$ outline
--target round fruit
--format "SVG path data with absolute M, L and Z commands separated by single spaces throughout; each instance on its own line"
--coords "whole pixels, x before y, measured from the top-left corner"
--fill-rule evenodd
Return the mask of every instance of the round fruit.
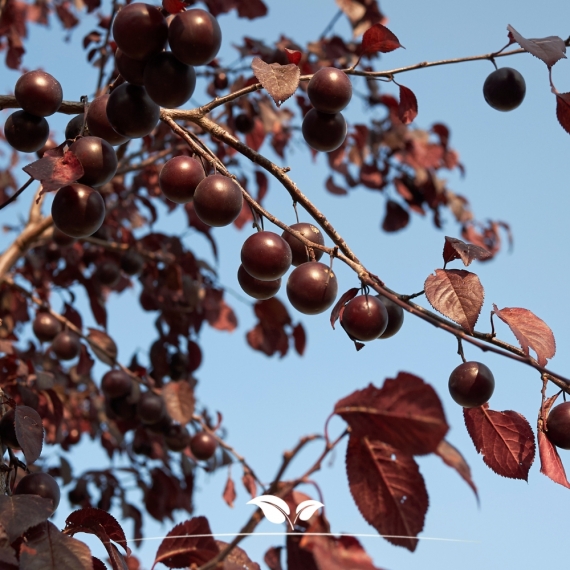
M 306 246 L 298 239 L 285 230 L 282 235 L 283 239 L 289 244 L 292 254 L 292 265 L 297 266 L 303 263 L 310 261 L 310 258 Z M 308 223 L 297 223 L 290 226 L 293 229 L 301 233 L 307 239 L 317 244 L 324 246 L 324 237 L 318 228 L 312 224 Z M 313 249 L 316 262 L 320 259 L 324 252 L 318 249 Z
M 122 257 L 120 261 L 120 266 L 124 273 L 128 275 L 132 276 L 136 275 L 141 272 L 144 264 L 144 259 L 141 254 L 133 250 L 128 250 Z
M 346 121 L 341 113 L 331 114 L 322 113 L 312 108 L 305 116 L 302 123 L 302 133 L 305 140 L 309 146 L 315 150 L 325 152 L 330 152 L 340 147 L 345 139 L 347 131 Z
M 518 107 L 524 99 L 526 91 L 526 85 L 523 77 L 516 69 L 505 67 L 496 70 L 489 75 L 486 79 L 483 88 L 483 92 L 486 102 L 495 109 L 501 111 L 510 111 Z
M 101 138 L 93 136 L 89 136 L 81 138 L 73 143 L 69 148 L 77 157 L 84 169 L 84 174 L 77 182 L 91 186 L 100 186 L 111 180 L 115 174 L 118 163 L 116 154 L 113 148 L 108 142 Z
M 369 341 L 377 339 L 385 330 L 388 323 L 388 314 L 384 305 L 381 301 L 374 296 L 360 295 L 355 297 L 347 303 L 342 314 L 341 320 L 343 328 L 354 338 L 361 341 Z
M 186 103 L 193 93 L 196 85 L 196 75 L 193 67 L 182 62 L 171 52 L 162 52 L 155 55 L 147 62 L 144 73 L 144 85 L 150 98 L 159 105 L 166 108 L 176 108 Z
M 132 388 L 132 381 L 129 375 L 120 369 L 114 369 L 107 372 L 103 377 L 101 383 L 101 389 L 106 396 L 110 398 L 115 398 L 130 395 Z
M 317 71 L 308 83 L 307 93 L 310 100 L 315 109 L 323 113 L 334 114 L 339 112 L 347 106 L 351 99 L 352 95 L 352 87 L 351 82 L 347 75 L 342 71 L 338 69 L 330 67 L 325 67 Z
M 492 372 L 486 365 L 475 361 L 468 361 L 455 368 L 451 374 L 449 380 L 449 388 L 450 394 L 456 403 L 466 408 L 471 408 L 480 406 L 486 403 L 492 395 L 494 390 L 495 382 Z
M 9 116 L 5 123 L 4 130 L 4 134 L 7 141 L 13 148 L 19 151 L 31 153 L 42 149 L 49 137 L 49 126 L 45 118 L 36 116 L 23 111 L 16 111 Z
M 48 342 L 53 340 L 61 330 L 61 323 L 51 314 L 45 311 L 41 311 L 37 313 L 32 325 L 35 336 L 42 342 Z
M 229 178 L 219 174 L 215 174 L 207 177 L 199 183 L 195 190 L 194 199 L 194 209 L 196 214 L 201 221 L 210 226 L 219 227 L 229 225 L 237 218 L 241 211 L 243 203 L 241 190 L 237 184 Z
M 403 324 L 404 318 L 404 309 L 397 304 L 383 295 L 378 294 L 376 297 L 383 303 L 387 311 L 388 317 L 388 323 L 384 332 L 378 336 L 379 339 L 386 339 L 392 337 L 399 331 Z
M 144 71 L 147 62 L 146 60 L 142 61 L 131 58 L 119 49 L 117 49 L 115 53 L 115 62 L 120 75 L 128 82 L 132 84 L 141 86 L 144 85 Z
M 85 185 L 74 183 L 58 190 L 52 204 L 52 215 L 55 226 L 67 235 L 78 238 L 91 235 L 101 227 L 105 217 L 105 206 L 102 196 L 95 190 Z
M 78 356 L 81 344 L 77 334 L 69 330 L 65 330 L 61 332 L 53 339 L 51 347 L 54 353 L 62 360 L 71 360 Z
M 207 432 L 199 432 L 194 435 L 190 441 L 190 449 L 195 458 L 201 460 L 208 460 L 213 456 L 217 448 L 217 440 L 213 435 Z
M 59 108 L 63 99 L 63 94 L 61 85 L 52 75 L 40 70 L 36 70 L 25 73 L 21 76 L 16 83 L 14 92 L 16 100 L 21 108 L 25 111 L 35 116 L 44 117 L 54 114 Z
M 88 108 L 86 121 L 88 130 L 91 135 L 100 137 L 107 141 L 111 145 L 115 146 L 123 144 L 129 140 L 129 137 L 121 135 L 113 129 L 107 117 L 106 109 L 110 95 L 107 94 L 96 98 L 91 102 Z
M 287 284 L 287 296 L 293 307 L 302 313 L 307 314 L 318 314 L 324 312 L 334 303 L 338 290 L 338 283 L 335 274 L 325 265 L 319 262 L 309 262 L 299 265 L 290 275 Z
M 68 123 L 65 130 L 65 136 L 67 140 L 73 140 L 80 136 L 82 132 L 83 128 L 84 120 L 84 114 L 79 114 L 72 118 Z
M 187 429 L 183 426 L 178 424 L 171 424 L 168 430 L 164 435 L 164 439 L 167 446 L 171 451 L 180 452 L 184 450 L 190 443 L 190 436 Z
M 186 156 L 176 156 L 165 163 L 159 175 L 159 186 L 164 195 L 170 200 L 176 203 L 183 204 L 192 200 L 197 186 L 205 178 L 204 169 L 201 163 L 196 159 Z
M 241 133 L 246 134 L 252 131 L 254 126 L 254 119 L 250 115 L 245 113 L 241 113 L 235 117 L 234 121 L 234 125 L 236 130 Z
M 25 494 L 38 495 L 43 498 L 52 500 L 54 512 L 57 508 L 60 501 L 60 489 L 54 478 L 49 474 L 41 472 L 27 474 L 20 481 L 14 490 L 14 494 Z
M 168 30 L 168 40 L 172 51 L 179 60 L 189 65 L 203 65 L 208 63 L 216 57 L 221 45 L 221 29 L 216 19 L 208 12 L 201 9 L 190 9 L 175 16 L 170 23 Z
M 123 136 L 131 138 L 139 138 L 148 135 L 157 125 L 160 114 L 160 108 L 148 95 L 144 87 L 124 83 L 113 90 L 108 100 L 106 108 L 107 117 L 112 128 Z
M 96 273 L 100 283 L 107 286 L 112 287 L 119 281 L 120 277 L 120 268 L 115 262 L 111 261 L 106 261 L 99 266 Z
M 48 139 L 44 145 L 40 150 L 36 151 L 36 156 L 37 154 L 38 158 L 42 158 L 47 151 L 55 148 L 59 145 L 52 139 L 48 138 Z
M 280 278 L 287 272 L 291 265 L 292 257 L 291 250 L 288 244 L 282 237 L 275 233 L 268 231 L 261 231 L 253 234 L 247 238 L 242 247 L 241 252 L 241 259 L 243 268 L 254 278 L 266 281 L 273 281 Z
M 160 421 L 166 413 L 165 403 L 162 397 L 150 391 L 147 391 L 140 396 L 137 406 L 137 413 L 142 422 L 146 424 L 154 424 Z
M 20 450 L 20 445 L 17 439 L 15 427 L 15 409 L 9 409 L 0 420 L 0 439 L 2 444 L 16 450 Z
M 202 352 L 199 345 L 191 339 L 188 343 L 188 372 L 192 373 L 200 367 L 202 360 Z
M 113 36 L 120 50 L 129 57 L 138 60 L 145 60 L 164 49 L 168 35 L 168 26 L 164 17 L 158 7 L 138 2 L 123 7 L 118 13 L 113 23 Z
M 281 285 L 281 278 L 274 280 L 261 280 L 252 276 L 244 269 L 243 264 L 239 266 L 237 277 L 240 285 L 243 291 L 253 298 L 260 300 L 266 300 L 274 297 L 279 290 Z
M 549 440 L 556 446 L 563 449 L 570 449 L 570 402 L 564 402 L 552 408 L 547 418 L 546 425 L 546 434 Z

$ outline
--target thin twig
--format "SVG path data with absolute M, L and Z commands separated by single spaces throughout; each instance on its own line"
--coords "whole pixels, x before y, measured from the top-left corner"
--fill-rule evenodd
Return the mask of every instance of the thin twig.
M 30 185 L 34 180 L 34 178 L 30 177 L 28 181 L 13 194 L 13 195 L 0 205 L 0 210 L 1 210 L 17 199 L 17 197 L 23 193 Z

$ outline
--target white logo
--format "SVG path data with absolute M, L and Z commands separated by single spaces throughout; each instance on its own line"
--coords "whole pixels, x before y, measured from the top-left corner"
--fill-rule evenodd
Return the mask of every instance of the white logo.
M 292 523 L 289 517 L 290 513 L 290 509 L 287 503 L 282 499 L 278 497 L 270 495 L 262 495 L 252 499 L 247 504 L 253 504 L 259 507 L 263 512 L 266 518 L 271 522 L 275 524 L 282 524 L 286 519 L 293 531 L 294 525 L 298 519 L 306 521 L 320 508 L 325 506 L 321 502 L 314 500 L 307 500 L 299 503 L 296 509 L 296 517 Z

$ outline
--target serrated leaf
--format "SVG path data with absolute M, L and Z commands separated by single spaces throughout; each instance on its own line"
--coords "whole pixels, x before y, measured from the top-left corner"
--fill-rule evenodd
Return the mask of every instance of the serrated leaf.
M 290 513 L 289 507 L 283 499 L 270 495 L 261 495 L 250 500 L 245 504 L 253 504 L 259 507 L 269 521 L 275 524 L 279 524 L 283 523 L 287 520 Z
M 463 270 L 450 270 L 436 269 L 435 275 L 430 275 L 426 280 L 424 286 L 426 297 L 433 308 L 468 331 L 472 333 L 483 305 L 484 297 L 484 290 L 477 276 L 473 273 Z
M 310 499 L 312 500 L 306 500 L 298 504 L 296 509 L 296 513 L 298 516 L 298 518 L 304 521 L 308 521 L 311 517 L 319 508 L 324 507 L 324 504 L 318 501 Z
M 570 93 L 556 93 L 556 112 L 557 118 L 560 124 L 565 131 L 570 134 Z
M 193 389 L 188 382 L 182 380 L 180 381 L 173 381 L 166 384 L 162 390 L 162 395 L 165 402 L 166 409 L 170 417 L 177 422 L 183 425 L 187 424 L 192 418 L 195 407 L 195 398 Z
M 159 547 L 152 568 L 154 569 L 157 563 L 161 563 L 170 568 L 179 568 L 188 567 L 193 564 L 197 566 L 204 564 L 218 554 L 219 548 L 212 536 L 203 536 L 195 537 L 191 535 L 211 535 L 212 533 L 206 517 L 200 516 L 176 525 L 166 536 Z
M 371 384 L 365 389 L 356 391 L 336 403 L 334 413 L 341 416 L 350 426 L 353 435 L 382 441 L 400 450 L 410 454 L 425 454 L 434 452 L 449 429 L 445 419 L 443 408 L 435 390 L 420 378 L 408 373 L 400 372 L 396 379 L 387 379 L 380 390 Z
M 127 546 L 127 541 L 123 530 L 119 522 L 110 514 L 106 511 L 98 508 L 86 507 L 73 512 L 66 518 L 66 532 L 73 534 L 79 532 L 83 532 L 95 534 L 104 544 L 107 540 L 111 540 L 121 545 L 128 555 L 129 550 Z
M 396 36 L 387 28 L 381 24 L 377 23 L 364 32 L 360 53 L 362 55 L 367 55 L 379 52 L 384 53 L 390 52 L 398 48 L 403 47 Z
M 517 412 L 509 411 L 498 412 L 489 409 L 487 404 L 480 407 L 468 409 L 464 407 L 464 418 L 467 430 L 478 452 L 483 455 L 484 462 L 496 473 L 504 477 L 516 479 L 528 480 L 528 472 L 534 460 L 535 452 L 535 443 L 533 431 L 526 418 Z
M 469 266 L 474 260 L 483 260 L 491 258 L 492 256 L 490 252 L 482 247 L 475 245 L 466 243 L 461 240 L 451 237 L 445 235 L 445 242 L 443 252 L 444 263 L 448 263 L 456 259 L 461 259 L 465 266 Z
M 351 434 L 347 448 L 346 465 L 350 490 L 357 506 L 366 521 L 390 542 L 414 552 L 418 542 L 415 538 L 423 528 L 428 505 L 428 497 L 423 478 L 413 457 L 377 440 L 366 437 L 361 438 Z
M 11 543 L 23 534 L 28 529 L 41 523 L 49 518 L 53 512 L 53 503 L 51 499 L 47 499 L 34 495 L 19 494 L 11 496 L 4 495 L 0 495 L 0 523 L 4 528 Z
M 529 39 L 525 38 L 520 34 L 510 25 L 507 26 L 509 38 L 513 41 L 517 42 L 524 50 L 541 60 L 550 68 L 561 59 L 566 57 L 566 46 L 563 39 L 557 36 L 552 36 L 536 39 Z
M 554 336 L 549 326 L 541 319 L 528 310 L 523 308 L 506 308 L 499 310 L 495 304 L 493 304 L 493 311 L 501 320 L 507 324 L 517 339 L 522 349 L 527 356 L 529 355 L 529 347 L 536 351 L 538 364 L 546 367 L 547 359 L 554 357 L 556 350 L 556 345 Z
M 62 157 L 46 156 L 24 167 L 23 170 L 33 178 L 41 182 L 42 186 L 41 195 L 45 192 L 55 191 L 62 187 L 72 183 L 76 181 L 84 175 L 84 169 L 80 162 L 74 153 L 68 150 Z
M 15 411 L 15 417 L 14 421 L 17 440 L 23 452 L 27 463 L 30 464 L 34 462 L 40 457 L 43 444 L 44 431 L 41 417 L 34 409 L 27 406 L 16 406 Z
M 479 501 L 478 492 L 471 475 L 471 471 L 467 463 L 461 453 L 455 447 L 445 440 L 442 440 L 438 446 L 435 452 L 444 462 L 447 465 L 456 470 L 459 475 L 463 478 L 473 491 L 478 501 Z
M 399 92 L 400 98 L 398 106 L 398 118 L 406 125 L 412 122 L 416 117 L 418 113 L 418 106 L 417 99 L 412 90 L 402 85 L 399 85 Z
M 295 93 L 299 84 L 300 74 L 300 68 L 295 64 L 281 65 L 277 63 L 267 64 L 258 57 L 254 57 L 251 66 L 256 77 L 275 102 L 278 107 Z

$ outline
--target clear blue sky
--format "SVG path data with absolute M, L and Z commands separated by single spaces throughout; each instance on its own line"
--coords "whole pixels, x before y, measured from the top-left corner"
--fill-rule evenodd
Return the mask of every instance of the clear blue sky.
M 538 459 L 531 469 L 528 483 L 500 478 L 485 466 L 465 431 L 461 410 L 447 394 L 447 378 L 459 361 L 454 338 L 410 317 L 401 332 L 390 341 L 373 343 L 358 353 L 340 330 L 332 331 L 326 315 L 311 317 L 291 313 L 308 328 L 307 355 L 270 359 L 247 348 L 244 335 L 254 322 L 250 307 L 227 295 L 239 318 L 239 329 L 232 334 L 203 330 L 204 363 L 197 373 L 199 401 L 223 412 L 229 442 L 245 455 L 264 480 L 271 480 L 284 450 L 292 447 L 303 434 L 320 432 L 336 400 L 371 382 L 378 386 L 402 369 L 421 376 L 439 391 L 451 429 L 448 439 L 464 453 L 480 492 L 480 508 L 462 479 L 435 457 L 418 458 L 431 500 L 422 536 L 473 542 L 422 541 L 413 555 L 378 538 L 362 540 L 378 567 L 402 570 L 422 568 L 454 569 L 560 567 L 567 554 L 567 516 L 570 493 L 539 473 Z M 451 129 L 451 145 L 459 151 L 467 176 L 448 175 L 450 188 L 468 197 L 479 219 L 502 219 L 511 225 L 516 243 L 511 254 L 504 250 L 494 262 L 474 266 L 485 288 L 486 297 L 478 329 L 486 331 L 491 306 L 529 308 L 553 328 L 559 352 L 550 365 L 564 375 L 570 365 L 570 330 L 566 298 L 569 274 L 565 246 L 570 238 L 568 160 L 570 137 L 557 123 L 545 65 L 530 55 L 518 55 L 498 63 L 516 67 L 525 77 L 528 95 L 519 109 L 502 114 L 485 105 L 481 85 L 493 68 L 488 61 L 419 70 L 399 77 L 401 82 L 415 91 L 419 103 L 418 128 L 444 121 Z M 569 36 L 570 4 L 560 1 L 405 2 L 385 0 L 380 5 L 389 18 L 388 25 L 407 49 L 388 54 L 374 64 L 380 70 L 422 61 L 491 52 L 505 45 L 509 23 L 526 37 Z M 397 292 L 410 293 L 422 290 L 424 279 L 440 265 L 444 234 L 459 237 L 458 228 L 447 212 L 444 231 L 434 229 L 429 219 L 414 218 L 408 229 L 391 236 L 378 230 L 384 211 L 384 196 L 360 188 L 344 199 L 328 195 L 322 186 L 327 174 L 324 155 L 313 162 L 302 145 L 296 145 L 285 161 L 298 185 L 326 213 L 364 263 Z M 219 19 L 223 33 L 222 60 L 233 61 L 241 35 L 272 41 L 281 32 L 302 44 L 318 36 L 337 10 L 333 0 L 269 2 L 269 16 L 249 23 L 226 14 Z M 27 68 L 42 67 L 60 79 L 66 99 L 76 100 L 93 89 L 97 72 L 84 65 L 85 55 L 79 44 L 84 34 L 76 30 L 67 44 L 55 20 L 50 31 L 32 27 L 25 62 Z M 484 361 L 493 371 L 497 384 L 491 408 L 521 412 L 534 428 L 540 402 L 540 377 L 529 368 L 466 346 L 466 358 Z M 315 477 L 323 491 L 328 516 L 335 532 L 374 533 L 357 511 L 347 487 L 343 446 Z M 127 361 L 134 350 L 147 348 L 154 335 L 153 316 L 139 311 L 137 287 L 109 300 L 109 331 L 119 344 L 121 357 Z M 226 474 L 222 469 L 213 475 L 200 474 L 195 489 L 196 514 L 207 515 L 214 532 L 236 532 L 253 509 L 240 483 L 235 508 L 230 510 L 221 500 Z M 214 231 L 220 247 L 219 280 L 230 289 L 240 290 L 235 276 L 241 244 L 248 233 L 227 228 Z M 266 206 L 287 222 L 294 218 L 286 193 L 272 182 Z M 260 565 L 266 548 L 281 543 L 279 538 L 249 538 L 241 545 Z M 76 471 L 101 464 L 91 446 L 82 446 L 71 453 Z M 559 91 L 570 91 L 570 63 L 562 60 L 554 67 L 554 79 Z M 321 449 L 315 442 L 292 464 L 290 475 L 300 474 Z M 212 261 L 208 244 L 193 232 L 184 240 L 198 255 Z M 180 234 L 186 231 L 184 216 L 176 212 L 158 226 Z M 363 104 L 355 97 L 345 114 L 349 120 L 365 121 Z M 337 265 L 340 291 L 358 285 L 354 275 Z M 29 203 L 29 193 L 18 206 L 2 211 L 3 223 L 12 224 L 18 211 Z M 146 542 L 139 553 L 149 568 L 158 543 Z M 18 74 L 2 71 L 0 89 L 4 94 L 12 88 Z M 145 522 L 146 536 L 165 534 L 172 526 Z M 349 29 L 342 18 L 334 29 L 348 39 Z M 514 343 L 511 333 L 500 323 L 498 336 Z M 69 512 L 64 502 L 56 515 L 60 526 Z M 278 528 L 264 522 L 257 530 L 271 532 Z M 60 134 L 66 121 L 62 118 L 52 124 Z M 337 419 L 330 426 L 338 434 L 344 425 Z M 207 99 L 197 90 L 196 99 L 201 103 Z M 561 454 L 570 469 L 568 451 Z M 47 456 L 57 459 L 48 447 Z

